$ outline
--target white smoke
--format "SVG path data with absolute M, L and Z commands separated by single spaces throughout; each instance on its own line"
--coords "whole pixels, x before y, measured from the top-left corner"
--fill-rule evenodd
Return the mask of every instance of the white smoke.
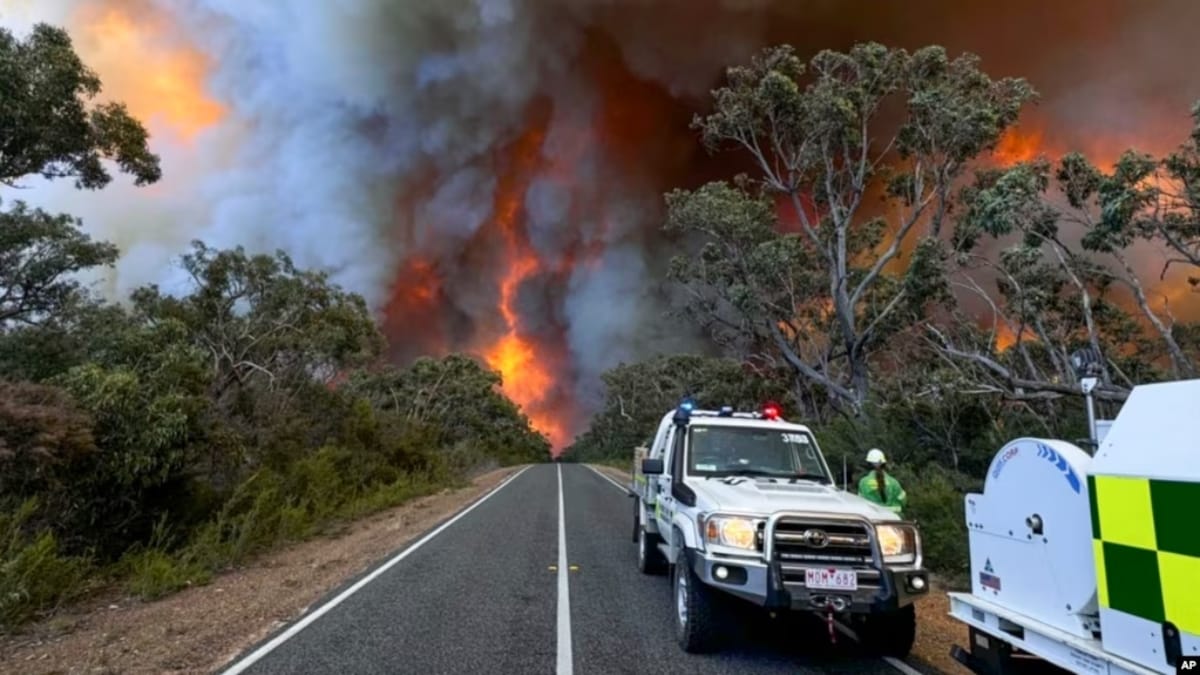
M 67 182 L 29 181 L 29 191 L 0 193 L 6 202 L 19 197 L 45 208 L 79 214 L 90 234 L 119 245 L 124 254 L 103 289 L 117 299 L 141 284 L 160 283 L 169 291 L 181 287 L 175 261 L 193 238 L 217 247 L 244 246 L 255 253 L 285 249 L 301 267 L 327 269 L 335 282 L 363 295 L 374 310 L 385 305 L 400 265 L 414 251 L 439 261 L 454 310 L 480 325 L 494 325 L 497 270 L 460 267 L 463 247 L 490 219 L 498 177 L 493 153 L 527 127 L 529 104 L 543 96 L 554 106 L 542 152 L 548 169 L 530 180 L 524 195 L 531 246 L 550 267 L 579 244 L 602 244 L 604 253 L 591 264 L 578 266 L 561 289 L 528 289 L 521 294 L 532 326 L 562 324 L 579 393 L 592 400 L 599 373 L 618 362 L 665 349 L 684 330 L 664 319 L 654 291 L 664 262 L 645 243 L 661 212 L 659 189 L 620 179 L 598 138 L 577 142 L 597 111 L 595 85 L 579 72 L 579 58 L 592 30 L 612 39 L 632 73 L 660 82 L 674 95 L 702 101 L 725 65 L 742 62 L 765 43 L 771 0 L 724 0 L 707 3 L 665 3 L 646 0 L 350 0 L 247 2 L 243 0 L 92 0 L 118 6 L 147 2 L 169 18 L 177 39 L 188 41 L 213 60 L 207 91 L 228 110 L 220 122 L 191 140 L 176 136 L 170 125 L 150 119 L 153 149 L 163 156 L 164 179 L 152 188 L 136 188 L 123 176 L 100 192 L 78 192 Z M 20 33 L 39 20 L 68 26 L 84 0 L 12 0 L 0 6 L 0 23 Z M 812 16 L 846 14 L 840 3 L 805 5 Z M 415 204 L 399 203 L 415 191 Z
M 530 244 L 548 266 L 562 261 L 572 245 L 602 241 L 613 248 L 596 263 L 576 270 L 567 289 L 523 295 L 532 325 L 564 323 L 575 372 L 593 381 L 604 368 L 636 356 L 631 350 L 651 311 L 645 254 L 627 235 L 654 226 L 653 211 L 622 212 L 623 201 L 641 197 L 630 185 L 598 185 L 604 149 L 594 141 L 581 153 L 569 148 L 594 115 L 595 98 L 572 71 L 592 12 L 612 7 L 602 0 L 558 3 L 500 0 L 351 1 L 246 3 L 241 0 L 162 1 L 153 3 L 180 35 L 213 60 L 207 91 L 228 110 L 221 121 L 190 141 L 174 136 L 170 127 L 151 120 L 152 149 L 163 156 L 164 179 L 152 188 L 136 188 L 122 175 L 102 192 L 78 192 L 67 182 L 29 181 L 35 188 L 19 196 L 35 205 L 81 215 L 90 234 L 116 243 L 124 253 L 115 270 L 104 277 L 103 291 L 118 300 L 143 283 L 158 283 L 169 293 L 183 287 L 176 260 L 194 238 L 216 247 L 245 246 L 250 252 L 286 251 L 300 267 L 327 269 L 335 282 L 363 295 L 374 310 L 385 304 L 399 266 L 413 250 L 442 260 L 452 304 L 484 325 L 494 320 L 497 270 L 453 269 L 463 246 L 490 217 L 497 180 L 492 153 L 524 128 L 529 104 L 538 96 L 549 96 L 555 107 L 543 150 L 546 167 L 573 151 L 572 165 L 532 179 L 525 194 Z M 38 20 L 69 26 L 81 2 L 38 3 L 24 6 L 22 17 L 0 16 L 6 25 L 21 32 Z M 668 80 L 680 72 L 675 55 L 645 48 L 630 52 L 634 70 Z M 653 27 L 619 26 L 630 44 L 653 45 Z M 410 211 L 397 208 L 398 195 L 433 176 Z M 707 53 L 724 59 L 729 39 L 712 35 Z M 604 204 L 604 213 L 580 213 L 573 199 Z

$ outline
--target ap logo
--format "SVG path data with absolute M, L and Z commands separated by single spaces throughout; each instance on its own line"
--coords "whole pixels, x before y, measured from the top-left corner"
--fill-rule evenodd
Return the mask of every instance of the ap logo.
M 1176 673 L 1191 673 L 1200 674 L 1200 657 L 1192 656 L 1181 657 L 1176 669 Z

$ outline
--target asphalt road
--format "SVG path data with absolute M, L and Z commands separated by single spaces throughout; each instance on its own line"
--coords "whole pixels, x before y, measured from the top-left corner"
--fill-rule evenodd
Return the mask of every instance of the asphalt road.
M 296 623 L 249 650 L 225 672 L 261 674 L 288 673 L 407 673 L 622 674 L 827 673 L 898 675 L 887 663 L 863 656 L 843 634 L 832 647 L 823 623 L 801 621 L 780 623 L 753 611 L 739 618 L 744 634 L 718 654 L 694 655 L 683 653 L 672 637 L 670 586 L 665 576 L 644 576 L 636 570 L 636 549 L 632 539 L 632 503 L 621 488 L 586 466 L 568 464 L 531 466 L 372 571 L 329 595 Z M 567 573 L 558 572 L 565 555 Z

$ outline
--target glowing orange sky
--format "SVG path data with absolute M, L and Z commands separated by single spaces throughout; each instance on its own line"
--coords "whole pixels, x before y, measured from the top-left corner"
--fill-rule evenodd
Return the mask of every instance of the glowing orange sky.
M 225 108 L 205 91 L 205 80 L 211 65 L 202 53 L 185 45 L 168 21 L 146 3 L 114 0 L 81 4 L 72 17 L 71 33 L 81 58 L 100 75 L 104 88 L 101 95 L 105 100 L 118 100 L 126 103 L 132 113 L 151 127 L 166 129 L 185 141 L 191 141 L 198 133 L 220 121 L 226 113 Z

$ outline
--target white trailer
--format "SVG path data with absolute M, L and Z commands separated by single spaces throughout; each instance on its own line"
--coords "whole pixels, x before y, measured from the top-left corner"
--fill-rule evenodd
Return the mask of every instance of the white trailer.
M 975 673 L 997 675 L 1016 672 L 1023 659 L 1041 660 L 1075 673 L 1156 675 L 1176 673 L 1190 657 L 1200 658 L 1200 379 L 1136 386 L 1112 424 L 1094 424 L 1094 434 L 1100 439 L 1094 456 L 1062 440 L 1021 438 L 1004 445 L 991 462 L 982 494 L 968 494 L 964 502 L 970 549 L 971 592 L 950 592 L 950 615 L 969 626 L 970 645 L 954 647 L 953 656 Z

